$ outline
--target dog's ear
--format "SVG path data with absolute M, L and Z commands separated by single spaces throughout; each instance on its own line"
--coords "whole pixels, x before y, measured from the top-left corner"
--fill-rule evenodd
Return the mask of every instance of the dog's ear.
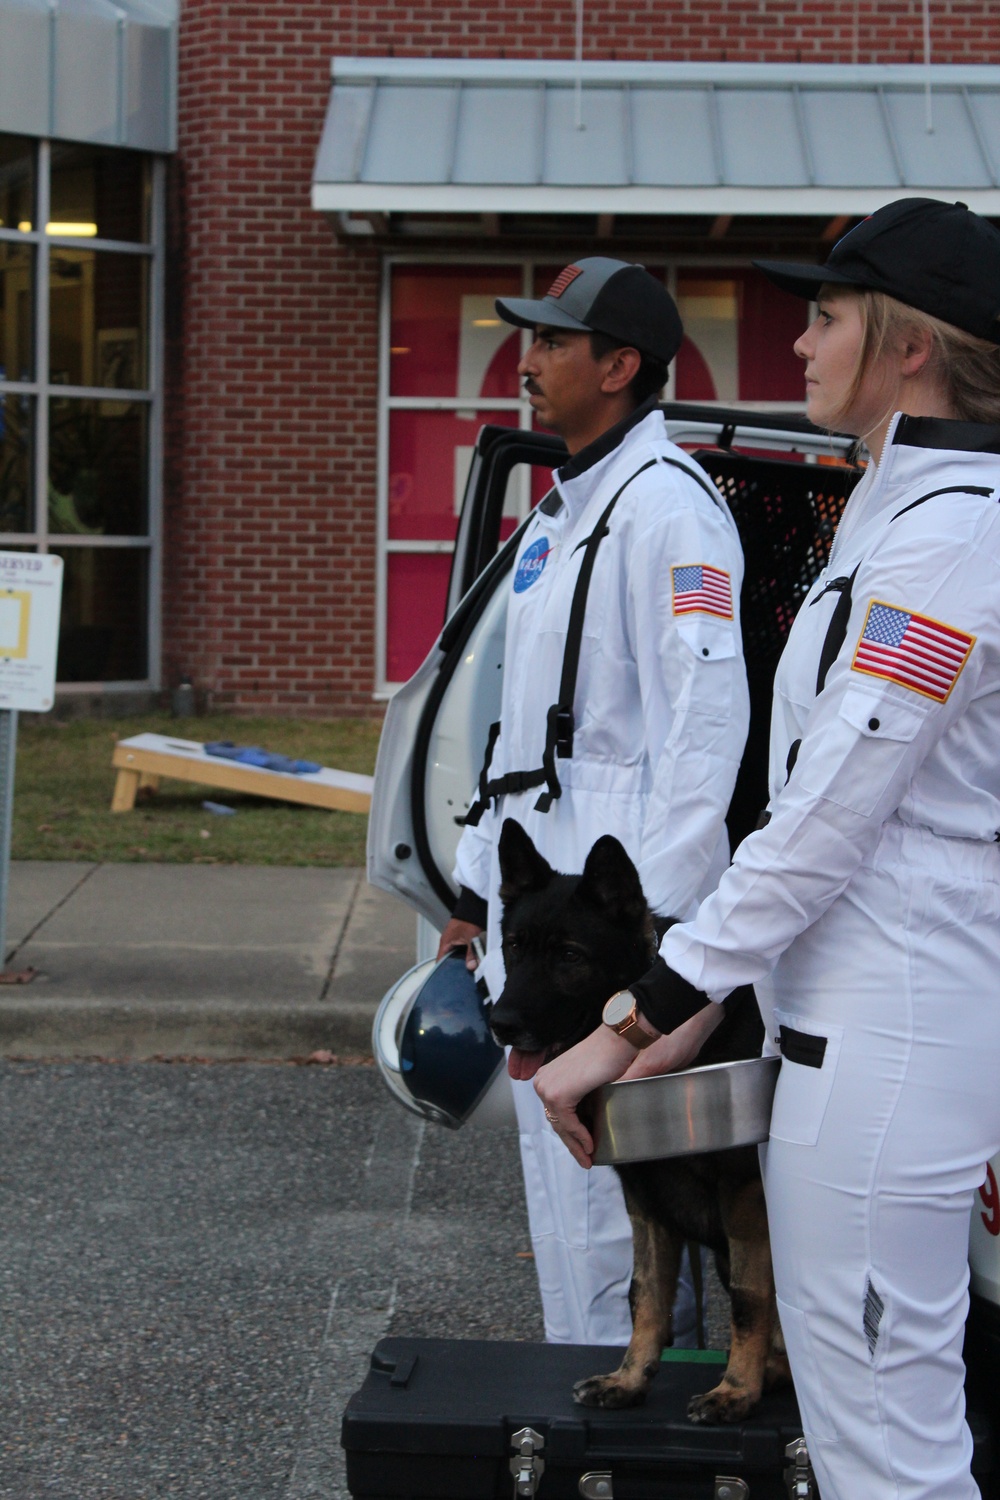
M 604 835 L 596 841 L 588 855 L 576 894 L 577 899 L 596 909 L 613 922 L 633 923 L 645 916 L 647 905 L 637 870 L 622 844 L 611 835 Z
M 529 835 L 517 821 L 508 817 L 503 823 L 498 844 L 498 851 L 501 876 L 500 896 L 502 901 L 509 902 L 523 895 L 543 889 L 553 877 L 554 871 L 536 849 Z

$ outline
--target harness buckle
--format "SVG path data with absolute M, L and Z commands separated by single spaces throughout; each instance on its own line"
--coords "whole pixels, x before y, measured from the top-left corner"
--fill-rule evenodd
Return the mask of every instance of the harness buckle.
M 573 753 L 573 741 L 575 726 L 573 708 L 555 705 L 550 710 L 550 733 L 555 752 L 560 758 L 571 758 Z

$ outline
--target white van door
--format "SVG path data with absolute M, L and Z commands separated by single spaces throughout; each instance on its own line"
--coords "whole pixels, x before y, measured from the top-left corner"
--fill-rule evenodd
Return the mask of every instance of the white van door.
M 401 897 L 439 930 L 444 926 L 457 893 L 450 879 L 463 818 L 474 798 L 491 724 L 499 717 L 507 600 L 505 584 L 513 563 L 520 528 L 503 544 L 499 543 L 508 489 L 519 481 L 525 465 L 551 470 L 567 457 L 563 442 L 549 435 L 487 425 L 479 433 L 462 506 L 448 592 L 446 624 L 425 662 L 389 703 L 379 747 L 369 824 L 367 857 L 369 882 Z

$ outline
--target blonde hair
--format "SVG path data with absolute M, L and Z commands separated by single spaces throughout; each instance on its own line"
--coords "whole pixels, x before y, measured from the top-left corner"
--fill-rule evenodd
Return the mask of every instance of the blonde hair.
M 1000 345 L 976 336 L 877 291 L 852 287 L 849 293 L 857 298 L 862 322 L 862 338 L 857 367 L 842 410 L 846 411 L 858 397 L 863 381 L 887 350 L 904 343 L 913 333 L 931 334 L 930 372 L 935 378 L 956 420 L 1000 425 Z

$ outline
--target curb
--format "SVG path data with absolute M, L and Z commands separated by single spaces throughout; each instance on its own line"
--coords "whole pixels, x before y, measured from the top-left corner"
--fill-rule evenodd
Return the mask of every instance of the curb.
M 106 1057 L 134 1061 L 198 1056 L 217 1060 L 302 1058 L 318 1050 L 365 1056 L 371 1052 L 372 1007 L 356 1005 L 247 1005 L 221 999 L 118 1002 L 84 999 L 37 1000 L 4 996 L 0 1006 L 0 1057 L 80 1059 Z

